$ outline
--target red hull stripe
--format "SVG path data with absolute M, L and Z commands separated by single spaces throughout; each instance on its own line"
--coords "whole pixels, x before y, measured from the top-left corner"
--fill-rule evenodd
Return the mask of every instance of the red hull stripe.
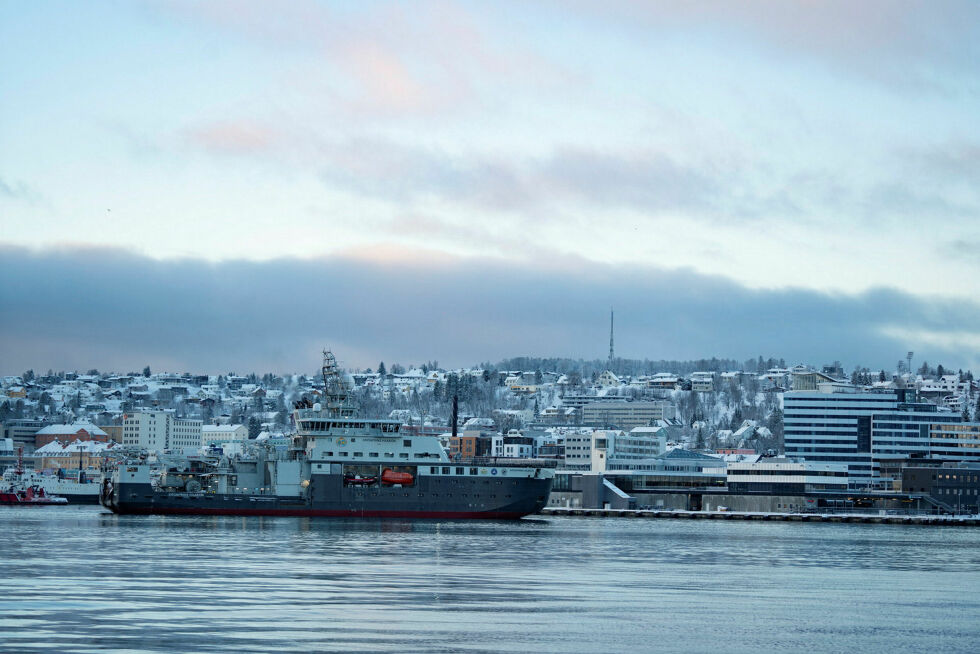
M 128 507 L 118 512 L 122 514 L 208 515 L 233 516 L 276 516 L 309 517 L 401 518 L 448 519 L 517 519 L 527 514 L 516 512 L 477 512 L 443 511 L 350 510 L 283 509 L 208 508 L 186 507 L 154 507 L 143 510 L 137 507 Z

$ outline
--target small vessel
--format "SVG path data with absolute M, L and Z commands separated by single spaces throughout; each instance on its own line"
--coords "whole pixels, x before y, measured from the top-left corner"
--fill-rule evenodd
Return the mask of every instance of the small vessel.
M 0 487 L 0 505 L 34 506 L 67 505 L 68 502 L 66 498 L 46 493 L 43 487 L 35 483 L 29 483 L 24 479 L 23 456 L 23 448 L 18 449 L 18 463 L 12 475 L 4 475 L 3 483 Z
M 536 513 L 545 506 L 555 475 L 553 460 L 490 458 L 450 459 L 436 437 L 402 433 L 400 421 L 358 418 L 346 383 L 331 352 L 324 351 L 322 371 L 324 391 L 318 403 L 297 402 L 293 416 L 298 430 L 289 447 L 279 450 L 265 442 L 253 442 L 243 455 L 173 459 L 154 467 L 151 455 L 114 462 L 103 478 L 100 497 L 102 505 L 119 514 L 172 514 L 352 517 L 463 518 L 517 518 Z
M 82 471 L 75 475 L 64 476 L 59 474 L 43 474 L 35 470 L 23 469 L 19 474 L 16 467 L 9 467 L 0 478 L 0 489 L 15 482 L 20 482 L 25 485 L 36 486 L 43 490 L 47 495 L 53 495 L 65 498 L 69 504 L 98 504 L 101 479 L 101 475 L 93 471 Z

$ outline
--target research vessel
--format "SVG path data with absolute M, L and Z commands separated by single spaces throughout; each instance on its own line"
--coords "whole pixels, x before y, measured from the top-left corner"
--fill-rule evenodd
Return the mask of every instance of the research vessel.
M 553 461 L 495 458 L 450 459 L 437 437 L 405 433 L 399 420 L 357 418 L 348 385 L 331 353 L 325 350 L 322 369 L 324 391 L 319 402 L 300 401 L 293 412 L 297 432 L 287 448 L 277 448 L 266 442 L 252 442 L 244 455 L 187 458 L 155 466 L 148 456 L 114 462 L 101 484 L 100 502 L 118 514 L 260 515 L 271 516 L 516 519 L 537 512 L 545 506 L 555 474 Z

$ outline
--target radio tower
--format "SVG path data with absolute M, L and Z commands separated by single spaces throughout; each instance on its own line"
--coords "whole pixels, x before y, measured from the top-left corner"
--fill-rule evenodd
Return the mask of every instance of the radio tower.
M 614 359 L 614 312 L 611 307 L 610 316 L 610 330 L 609 353 L 609 360 L 611 363 Z

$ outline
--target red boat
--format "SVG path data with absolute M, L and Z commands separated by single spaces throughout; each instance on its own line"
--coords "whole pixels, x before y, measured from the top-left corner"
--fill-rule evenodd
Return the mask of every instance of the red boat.
M 23 448 L 19 448 L 17 467 L 14 472 L 18 475 L 21 481 L 15 482 L 6 489 L 0 491 L 0 505 L 34 506 L 57 505 L 68 505 L 68 500 L 64 497 L 48 495 L 43 488 L 37 485 L 27 485 L 23 483 Z
M 65 497 L 47 495 L 42 487 L 36 486 L 29 486 L 20 488 L 14 487 L 4 491 L 0 491 L 0 505 L 27 505 L 31 506 L 40 505 L 67 505 L 68 501 Z

